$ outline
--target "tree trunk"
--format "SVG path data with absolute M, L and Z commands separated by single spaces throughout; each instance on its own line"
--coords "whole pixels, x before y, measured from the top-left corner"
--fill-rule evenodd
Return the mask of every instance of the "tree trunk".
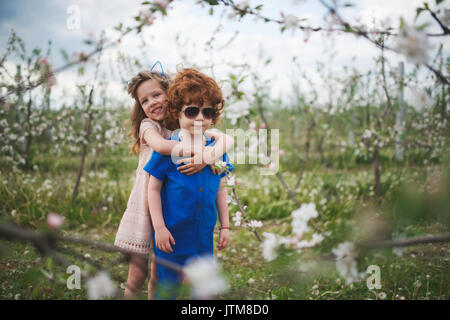
M 307 132 L 305 144 L 305 155 L 303 164 L 300 169 L 299 176 L 296 183 L 294 187 L 295 191 L 298 187 L 302 179 L 307 163 L 309 159 L 310 142 L 313 128 L 315 127 L 316 123 L 314 119 L 312 119 L 312 121 L 310 125 L 307 130 Z
M 374 147 L 374 154 L 373 165 L 375 181 L 375 193 L 377 202 L 380 203 L 382 195 L 381 179 L 380 166 L 379 152 L 379 148 L 377 144 L 375 144 Z
M 404 63 L 400 61 L 399 68 L 399 89 L 398 102 L 399 108 L 396 114 L 396 132 L 397 130 L 396 141 L 395 156 L 397 161 L 404 161 L 404 150 L 403 146 L 402 135 L 404 128 L 404 112 L 403 93 L 403 89 L 404 67 Z
M 82 175 L 83 175 L 84 166 L 88 151 L 89 141 L 91 128 L 91 124 L 93 116 L 91 112 L 90 111 L 92 104 L 93 88 L 92 88 L 89 94 L 88 106 L 87 107 L 87 112 L 89 116 L 86 123 L 85 130 L 85 142 L 83 145 L 80 162 L 80 167 L 79 165 L 76 182 L 72 195 L 72 199 L 74 199 L 77 195 Z

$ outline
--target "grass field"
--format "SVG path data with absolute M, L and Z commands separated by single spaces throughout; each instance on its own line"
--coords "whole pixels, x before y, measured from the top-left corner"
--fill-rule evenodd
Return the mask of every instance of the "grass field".
M 225 299 L 448 299 L 450 290 L 449 268 L 450 244 L 426 244 L 409 247 L 400 258 L 390 249 L 372 250 L 358 259 L 358 271 L 364 271 L 370 265 L 377 265 L 380 269 L 381 288 L 369 290 L 365 281 L 348 285 L 337 273 L 334 260 L 325 258 L 337 244 L 349 238 L 357 238 L 368 232 L 364 223 L 367 214 L 389 219 L 390 212 L 388 206 L 375 207 L 371 169 L 367 164 L 348 169 L 326 168 L 312 165 L 307 171 L 297 191 L 297 199 L 302 203 L 315 202 L 319 215 L 313 222 L 314 226 L 328 235 L 319 247 L 305 250 L 299 255 L 286 249 L 274 262 L 266 262 L 262 256 L 261 244 L 250 230 L 232 225 L 230 245 L 224 250 L 214 252 L 229 286 L 229 290 L 218 298 Z M 45 229 L 47 213 L 55 212 L 67 218 L 60 233 L 112 244 L 133 183 L 136 159 L 130 156 L 111 158 L 97 162 L 97 172 L 90 161 L 77 199 L 72 202 L 71 193 L 75 176 L 72 159 L 57 162 L 47 171 L 2 175 L 1 197 L 3 217 L 28 228 Z M 66 268 L 55 263 L 51 258 L 41 257 L 31 244 L 1 240 L 0 299 L 87 299 L 86 288 L 69 290 L 65 284 L 69 275 Z M 237 166 L 236 175 L 239 184 L 236 190 L 240 201 L 244 205 L 249 219 L 262 220 L 263 227 L 256 229 L 258 233 L 271 232 L 283 235 L 290 233 L 291 213 L 296 208 L 275 176 L 259 176 L 255 170 Z M 117 263 L 120 253 L 107 253 L 81 245 L 67 244 L 60 249 L 73 252 L 65 257 L 83 270 L 94 272 L 96 263 L 112 275 L 121 297 L 127 279 L 128 267 L 127 262 Z M 382 180 L 385 202 L 394 197 L 401 185 L 415 183 L 425 189 L 431 169 L 419 168 L 413 170 L 392 166 L 383 171 Z M 402 225 L 402 231 L 409 236 L 425 235 L 445 232 L 445 226 L 439 222 L 427 220 Z M 283 176 L 289 185 L 294 185 L 296 178 L 295 172 L 284 172 Z M 306 272 L 302 266 L 307 266 L 312 257 L 316 262 L 313 272 Z M 236 204 L 229 203 L 231 218 L 239 210 Z M 190 298 L 188 289 L 182 298 Z M 145 285 L 141 298 L 146 299 Z

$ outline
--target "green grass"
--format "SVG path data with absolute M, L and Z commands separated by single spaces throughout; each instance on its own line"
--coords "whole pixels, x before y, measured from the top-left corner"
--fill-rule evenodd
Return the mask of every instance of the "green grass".
M 365 236 L 368 232 L 364 224 L 368 216 L 387 222 L 395 221 L 396 213 L 391 205 L 398 197 L 398 192 L 403 184 L 425 186 L 429 175 L 428 168 L 386 165 L 382 171 L 383 204 L 378 208 L 374 197 L 373 174 L 370 166 L 365 164 L 343 168 L 314 165 L 309 166 L 297 191 L 299 203 L 315 202 L 320 216 L 311 222 L 322 232 L 332 232 L 318 248 L 306 250 L 300 254 L 283 251 L 277 260 L 269 263 L 264 260 L 260 244 L 252 232 L 240 227 L 232 227 L 230 246 L 224 250 L 215 253 L 229 284 L 229 291 L 218 298 L 228 299 L 378 299 L 385 295 L 387 299 L 449 299 L 450 281 L 448 274 L 450 253 L 450 244 L 421 245 L 409 248 L 401 257 L 395 256 L 391 250 L 376 250 L 360 256 L 358 263 L 359 272 L 371 265 L 379 265 L 381 272 L 381 290 L 369 290 L 365 281 L 348 286 L 338 275 L 333 260 L 320 260 L 313 273 L 298 271 L 301 266 L 328 253 L 342 241 Z M 44 229 L 48 212 L 55 212 L 65 217 L 66 221 L 61 230 L 63 234 L 79 236 L 112 244 L 133 184 L 137 159 L 126 152 L 100 158 L 96 163 L 89 159 L 77 199 L 71 198 L 77 161 L 68 157 L 57 160 L 52 166 L 48 157 L 41 157 L 39 171 L 24 173 L 1 173 L 0 178 L 3 182 L 0 188 L 1 218 L 14 221 L 27 228 Z M 64 268 L 47 257 L 41 257 L 30 244 L 0 240 L 0 299 L 87 299 L 86 288 L 70 290 L 65 286 L 69 275 Z M 261 176 L 253 169 L 245 170 L 246 166 L 237 166 L 235 173 L 239 183 L 237 193 L 250 219 L 263 220 L 263 227 L 257 232 L 275 232 L 286 236 L 290 233 L 290 214 L 296 208 L 275 176 Z M 122 294 L 129 268 L 127 262 L 117 263 L 120 254 L 103 252 L 78 245 L 71 244 L 65 249 L 77 251 L 77 256 L 62 253 L 72 263 L 89 272 L 94 272 L 95 268 L 85 261 L 84 255 L 106 269 L 114 276 L 116 286 Z M 449 228 L 432 217 L 426 220 L 408 221 L 397 226 L 409 236 L 446 232 Z M 286 167 L 283 176 L 289 186 L 295 185 L 297 169 Z M 231 218 L 239 209 L 235 204 L 229 204 Z M 383 235 L 390 237 L 394 229 L 387 228 Z M 140 298 L 146 299 L 146 285 Z M 187 293 L 181 298 L 190 298 Z
M 378 251 L 360 261 L 359 268 L 360 272 L 372 264 L 379 265 L 381 272 L 381 289 L 368 290 L 365 280 L 352 286 L 346 285 L 344 280 L 339 278 L 332 262 L 322 262 L 319 272 L 311 274 L 298 272 L 298 267 L 305 262 L 298 257 L 285 255 L 270 263 L 264 262 L 259 245 L 254 235 L 246 230 L 235 228 L 231 234 L 231 241 L 229 247 L 221 251 L 216 251 L 216 256 L 229 283 L 229 291 L 218 298 L 226 299 L 378 299 L 377 294 L 384 293 L 387 299 L 449 299 L 450 280 L 447 272 L 450 266 L 450 244 L 434 245 L 422 245 L 410 248 L 400 257 L 394 256 L 390 250 Z M 64 267 L 57 265 L 47 258 L 40 257 L 30 244 L 5 242 L 1 240 L 0 247 L 7 249 L 0 261 L 0 299 L 88 299 L 85 288 L 69 290 L 66 286 L 68 275 Z M 120 256 L 115 253 L 104 253 L 91 249 L 72 245 L 68 246 L 83 255 L 89 254 L 91 259 L 104 266 L 117 278 L 123 280 L 114 282 L 122 295 L 128 272 L 128 263 L 112 264 Z M 92 238 L 111 243 L 115 232 L 115 228 L 99 229 L 84 228 L 78 232 L 71 232 L 70 234 Z M 263 227 L 264 231 L 283 231 L 287 228 L 277 220 L 269 220 Z M 79 266 L 84 270 L 93 270 L 85 262 L 80 259 L 67 255 L 74 264 Z M 424 232 L 441 232 L 439 224 L 421 230 Z M 140 298 L 144 300 L 147 292 L 145 285 Z M 53 274 L 51 280 L 44 275 Z

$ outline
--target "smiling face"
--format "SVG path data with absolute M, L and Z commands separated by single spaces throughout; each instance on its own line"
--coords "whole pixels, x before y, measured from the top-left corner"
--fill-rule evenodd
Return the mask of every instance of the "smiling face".
M 147 80 L 140 85 L 136 91 L 139 102 L 143 110 L 147 117 L 153 120 L 158 121 L 162 121 L 165 116 L 165 109 L 167 105 L 167 97 L 166 93 L 159 83 L 155 80 Z
M 180 128 L 187 130 L 191 135 L 202 133 L 202 134 L 210 127 L 212 123 L 212 119 L 206 119 L 201 111 L 204 108 L 210 107 L 207 105 L 200 107 L 200 111 L 195 118 L 189 118 L 185 116 L 184 110 L 191 105 L 188 105 L 183 106 L 179 115 L 179 122 Z

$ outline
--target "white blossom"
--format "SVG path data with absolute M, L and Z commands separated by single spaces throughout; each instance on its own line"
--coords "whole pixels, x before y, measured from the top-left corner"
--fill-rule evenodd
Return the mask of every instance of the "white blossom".
M 409 62 L 416 64 L 426 64 L 429 58 L 428 51 L 430 47 L 429 41 L 427 35 L 423 32 L 419 30 L 414 27 L 409 26 L 405 26 L 400 32 L 395 49 L 406 57 Z
M 240 226 L 241 225 L 242 217 L 242 213 L 238 211 L 237 213 L 236 211 L 235 217 L 232 218 L 232 220 L 236 223 L 233 225 L 237 226 Z
M 444 24 L 442 25 L 449 26 L 450 24 L 450 8 L 443 8 L 441 13 L 442 14 L 438 15 L 439 20 Z
M 230 82 L 226 81 L 228 82 L 224 82 L 221 87 L 222 94 L 224 98 L 224 99 L 228 99 L 232 94 L 233 93 L 233 89 L 230 83 Z
M 166 9 L 170 2 L 169 0 L 159 0 L 155 1 L 155 3 L 156 4 L 160 5 L 163 10 L 167 10 Z
M 263 252 L 263 256 L 266 261 L 271 261 L 276 259 L 278 255 L 277 251 L 280 245 L 280 243 L 277 238 L 275 234 L 271 233 L 263 233 L 265 239 L 262 244 Z
M 411 89 L 410 100 L 411 105 L 413 106 L 415 110 L 419 112 L 428 107 L 428 108 L 432 106 L 433 102 L 432 98 L 429 95 L 425 90 L 421 88 L 416 87 Z
M 296 246 L 297 248 L 297 249 L 314 247 L 315 246 L 320 243 L 324 239 L 323 235 L 314 233 L 311 240 L 303 240 L 298 242 Z
M 224 278 L 220 274 L 217 265 L 212 257 L 207 256 L 196 259 L 183 268 L 184 274 L 193 286 L 193 296 L 197 298 L 204 299 L 226 291 L 227 289 L 227 284 Z
M 238 101 L 228 106 L 227 107 L 225 113 L 225 117 L 229 119 L 230 119 L 232 124 L 235 125 L 238 119 L 249 114 L 250 105 L 248 101 L 246 100 L 238 100 Z
M 235 180 L 235 176 L 231 174 L 230 174 L 228 175 L 227 176 L 227 185 L 230 186 L 235 186 L 236 182 Z
M 257 228 L 263 227 L 261 226 L 263 225 L 261 221 L 253 220 L 252 220 L 248 223 L 248 227 Z
M 366 129 L 363 134 L 362 138 L 366 140 L 370 139 L 372 135 L 372 131 L 367 129 Z
M 226 169 L 227 165 L 228 164 L 224 161 L 219 160 L 215 162 L 215 166 L 217 166 L 221 169 Z
M 290 14 L 286 15 L 282 14 L 282 22 L 284 25 L 286 29 L 294 29 L 298 27 L 300 21 L 298 17 L 294 15 Z
M 94 277 L 89 278 L 87 281 L 87 292 L 89 299 L 101 299 L 105 297 L 110 298 L 114 296 L 116 292 L 116 288 L 110 277 L 108 273 L 104 271 L 101 271 Z
M 245 0 L 241 1 L 242 2 L 236 4 L 236 7 L 242 10 L 248 8 L 249 6 L 249 0 Z
M 357 269 L 357 264 L 356 260 L 357 254 L 354 242 L 347 241 L 340 244 L 332 250 L 333 253 L 336 257 L 336 266 L 337 270 L 341 277 L 345 279 L 347 284 L 359 281 L 362 277 L 363 273 L 360 274 Z
M 292 219 L 292 229 L 293 233 L 300 237 L 306 232 L 309 231 L 309 227 L 307 225 L 309 219 L 318 217 L 318 213 L 316 209 L 315 203 L 310 203 L 306 204 L 302 204 L 299 209 L 295 210 L 291 213 Z

